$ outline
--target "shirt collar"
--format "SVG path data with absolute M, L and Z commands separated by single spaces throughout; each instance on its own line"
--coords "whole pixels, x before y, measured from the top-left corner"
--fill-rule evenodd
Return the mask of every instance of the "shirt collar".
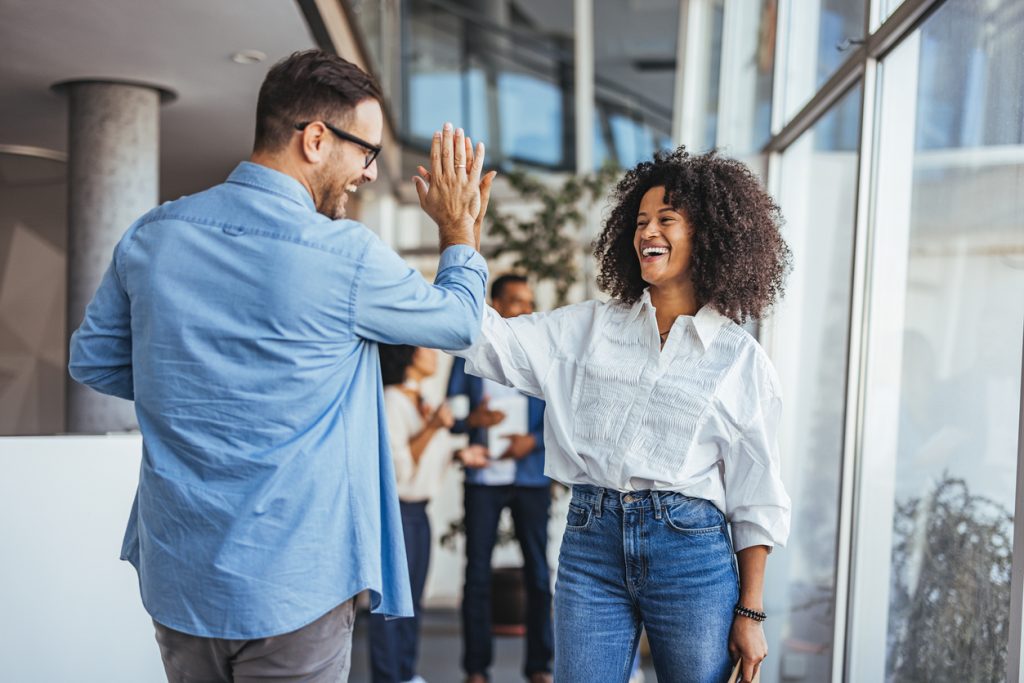
M 730 320 L 720 313 L 711 304 L 706 304 L 690 319 L 705 351 L 710 346 L 721 327 Z M 631 316 L 633 320 L 640 318 L 648 309 L 653 312 L 654 308 L 650 298 L 649 288 L 645 288 L 637 302 L 632 306 Z
M 260 164 L 248 161 L 243 161 L 232 171 L 226 182 L 250 186 L 282 197 L 298 203 L 315 212 L 316 207 L 309 193 L 301 183 L 293 177 Z

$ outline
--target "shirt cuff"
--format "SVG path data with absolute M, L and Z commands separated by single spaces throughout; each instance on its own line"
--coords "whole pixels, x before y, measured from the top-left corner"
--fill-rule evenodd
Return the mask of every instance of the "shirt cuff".
M 457 244 L 449 247 L 443 251 L 439 260 L 438 268 L 438 272 L 448 267 L 469 266 L 476 267 L 486 271 L 486 263 L 478 251 L 467 245 L 461 244 Z
M 760 545 L 767 546 L 771 552 L 775 544 L 771 536 L 759 525 L 749 522 L 732 522 L 731 526 L 734 551 L 738 552 L 749 547 Z

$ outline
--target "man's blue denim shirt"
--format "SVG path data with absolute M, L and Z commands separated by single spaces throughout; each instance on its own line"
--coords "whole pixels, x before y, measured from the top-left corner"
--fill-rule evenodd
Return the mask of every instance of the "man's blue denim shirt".
M 371 590 L 373 610 L 390 616 L 413 615 L 401 522 L 384 414 L 377 341 L 448 349 L 468 347 L 479 331 L 487 274 L 484 259 L 469 246 L 452 246 L 442 253 L 434 285 L 428 283 L 362 224 L 318 215 L 307 191 L 295 179 L 257 164 L 242 162 L 223 185 L 156 207 L 131 226 L 115 249 L 112 262 L 71 341 L 69 371 L 76 380 L 104 393 L 134 400 L 144 444 L 140 478 L 121 553 L 139 572 L 143 604 L 157 622 L 179 631 L 205 637 L 252 639 L 290 632 L 309 623 L 364 589 Z

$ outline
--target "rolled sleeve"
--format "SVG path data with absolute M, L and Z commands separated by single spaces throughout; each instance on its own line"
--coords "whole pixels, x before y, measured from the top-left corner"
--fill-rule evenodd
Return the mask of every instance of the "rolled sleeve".
M 431 285 L 392 250 L 375 238 L 370 241 L 363 257 L 358 287 L 354 291 L 355 333 L 368 340 L 392 344 L 407 344 L 433 348 L 462 349 L 471 345 L 478 335 L 487 277 L 487 267 L 481 255 L 470 247 L 463 245 L 450 246 L 441 256 L 435 281 Z
M 781 478 L 779 449 L 776 436 L 781 413 L 781 398 L 772 396 L 763 401 L 754 419 L 735 443 L 725 463 L 724 477 L 727 512 L 732 528 L 734 547 L 737 552 L 751 546 L 762 545 L 772 548 L 776 545 L 784 547 L 789 535 L 791 503 Z

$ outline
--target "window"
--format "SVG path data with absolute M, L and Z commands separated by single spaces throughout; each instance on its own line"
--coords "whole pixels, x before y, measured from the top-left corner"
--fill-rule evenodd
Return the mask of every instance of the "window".
M 771 318 L 770 349 L 782 382 L 785 407 L 780 435 L 785 483 L 794 505 L 789 546 L 773 552 L 767 566 L 766 610 L 779 617 L 765 623 L 770 652 L 779 653 L 761 665 L 764 682 L 828 681 L 832 671 L 837 539 L 846 406 L 848 353 L 858 160 L 858 119 L 847 114 L 860 111 L 861 91 L 855 88 L 784 152 L 780 170 L 779 201 L 787 221 L 783 232 L 794 256 L 794 269 L 788 280 L 786 296 Z

